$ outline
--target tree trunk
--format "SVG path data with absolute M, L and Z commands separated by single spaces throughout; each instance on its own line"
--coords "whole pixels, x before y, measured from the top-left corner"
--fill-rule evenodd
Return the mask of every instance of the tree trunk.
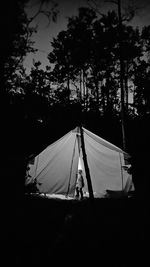
M 98 79 L 95 79 L 95 83 L 96 93 L 96 101 L 97 111 L 99 111 L 99 90 Z
M 80 102 L 81 104 L 82 98 L 82 73 L 80 69 L 80 78 L 79 76 L 80 89 L 79 96 Z
M 106 88 L 103 84 L 101 87 L 101 99 L 102 103 L 103 113 L 105 116 L 106 108 L 105 99 L 105 95 L 104 91 Z
M 122 43 L 122 23 L 121 6 L 121 0 L 118 0 L 118 16 L 119 22 L 118 26 L 119 36 L 119 50 L 120 58 L 120 80 L 121 96 L 121 121 L 122 131 L 123 147 L 124 151 L 126 148 L 125 131 L 125 127 L 124 122 L 125 124 L 124 111 L 124 62 L 123 58 Z
M 128 111 L 128 99 L 129 95 L 128 88 L 128 62 L 126 62 L 126 67 L 125 80 L 124 78 L 125 84 L 125 101 L 126 111 Z

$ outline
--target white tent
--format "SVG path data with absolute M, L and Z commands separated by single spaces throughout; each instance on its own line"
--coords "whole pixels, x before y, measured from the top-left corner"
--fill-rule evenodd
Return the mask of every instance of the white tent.
M 86 181 L 86 177 L 82 153 L 81 138 L 80 128 L 77 127 L 57 141 L 49 146 L 38 155 L 36 156 L 34 161 L 29 164 L 30 169 L 28 174 L 30 174 L 26 181 L 27 184 L 36 180 L 40 192 L 47 194 L 59 194 L 63 195 L 74 196 L 78 168 L 82 169 L 84 174 L 85 186 L 84 191 L 88 193 L 88 189 Z M 126 152 L 96 135 L 84 128 L 82 128 L 83 132 L 87 161 L 90 173 L 91 181 L 94 195 L 101 195 L 108 190 L 117 191 L 131 189 L 127 184 L 129 180 L 129 174 L 124 169 Z M 130 180 L 132 184 L 132 178 Z

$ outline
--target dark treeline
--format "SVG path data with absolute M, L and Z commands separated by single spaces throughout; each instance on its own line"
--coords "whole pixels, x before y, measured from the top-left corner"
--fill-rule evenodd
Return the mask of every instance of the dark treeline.
M 122 147 L 122 137 L 120 108 L 121 104 L 120 97 L 120 79 L 118 16 L 115 10 L 98 16 L 94 10 L 89 8 L 80 8 L 77 16 L 68 18 L 67 29 L 60 32 L 52 42 L 52 51 L 48 56 L 50 64 L 45 70 L 41 69 L 41 62 L 34 62 L 31 71 L 28 75 L 23 65 L 23 61 L 26 54 L 34 51 L 30 36 L 37 30 L 30 26 L 30 22 L 24 10 L 24 6 L 28 1 L 14 0 L 12 6 L 3 3 L 1 10 L 4 15 L 0 19 L 3 26 L 1 42 L 0 66 L 1 107 L 2 151 L 3 155 L 2 174 L 2 187 L 15 198 L 19 199 L 23 195 L 26 164 L 31 156 L 35 155 L 48 145 L 78 125 L 82 120 L 83 126 L 118 146 Z M 145 26 L 140 30 L 124 22 L 122 26 L 122 41 L 124 72 L 123 80 L 124 90 L 125 122 L 126 150 L 132 155 L 133 177 L 138 198 L 145 198 L 148 193 L 148 157 L 150 106 L 150 60 L 149 56 L 150 48 L 150 26 Z M 51 15 L 56 16 L 55 9 L 52 8 Z
M 50 10 L 44 14 L 55 21 L 57 12 L 57 7 L 52 0 L 37 0 L 40 9 L 30 20 L 23 9 L 30 0 L 6 0 L 0 3 L 1 42 L 0 57 L 0 66 L 1 148 L 1 240 L 7 241 L 2 243 L 2 255 L 5 261 L 10 260 L 22 266 L 22 262 L 26 264 L 50 264 L 54 258 L 56 264 L 63 261 L 67 264 L 70 256 L 79 263 L 80 256 L 87 261 L 96 259 L 96 263 L 104 258 L 106 267 L 108 261 L 110 267 L 115 261 L 115 267 L 119 255 L 123 256 L 118 264 L 129 264 L 129 255 L 133 255 L 133 250 L 137 244 L 147 236 L 148 228 L 148 216 L 147 199 L 149 195 L 149 143 L 150 134 L 149 130 L 150 112 L 150 69 L 149 65 L 150 35 L 150 25 L 140 30 L 134 28 L 125 22 L 123 24 L 122 44 L 124 69 L 123 83 L 124 89 L 124 118 L 126 142 L 126 151 L 132 155 L 133 177 L 136 190 L 135 198 L 115 200 L 111 199 L 97 199 L 92 207 L 87 199 L 82 201 L 52 200 L 44 198 L 25 196 L 24 186 L 27 163 L 30 158 L 40 152 L 48 145 L 77 126 L 82 121 L 83 126 L 118 146 L 123 147 L 121 120 L 120 74 L 118 16 L 114 11 L 98 16 L 93 9 L 85 8 L 80 8 L 77 15 L 68 19 L 67 29 L 59 33 L 57 37 L 51 43 L 52 51 L 48 56 L 50 64 L 45 69 L 41 69 L 41 62 L 34 61 L 30 73 L 26 72 L 23 63 L 24 58 L 28 53 L 36 51 L 31 40 L 32 34 L 36 32 L 36 28 L 31 27 L 33 18 L 43 12 L 43 3 L 52 2 Z M 84 253 L 80 255 L 79 249 L 83 249 Z M 108 250 L 110 245 L 111 258 Z M 106 247 L 106 258 L 104 255 Z M 145 242 L 140 242 L 144 246 Z

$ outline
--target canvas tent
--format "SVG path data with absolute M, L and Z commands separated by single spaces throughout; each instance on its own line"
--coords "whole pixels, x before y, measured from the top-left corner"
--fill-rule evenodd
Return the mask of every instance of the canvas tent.
M 35 160 L 29 163 L 29 168 L 28 177 L 26 180 L 26 185 L 35 181 L 36 179 L 39 192 L 47 194 L 59 194 L 63 195 L 74 196 L 78 168 L 82 169 L 85 177 L 86 177 L 83 158 L 81 140 L 81 134 L 80 127 L 77 127 L 57 141 L 50 145 L 33 159 Z M 86 155 L 91 178 L 92 188 L 95 196 L 102 194 L 108 190 L 116 191 L 129 190 L 132 188 L 130 187 L 127 188 L 127 183 L 129 183 L 129 174 L 124 169 L 125 162 L 124 158 L 129 155 L 121 149 L 84 128 L 82 128 L 83 132 Z M 86 182 L 84 190 L 86 194 L 89 190 Z M 130 179 L 130 184 L 132 184 L 132 179 Z

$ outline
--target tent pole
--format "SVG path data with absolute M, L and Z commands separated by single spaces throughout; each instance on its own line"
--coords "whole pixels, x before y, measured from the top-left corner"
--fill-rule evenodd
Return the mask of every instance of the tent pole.
M 121 156 L 119 152 L 120 165 L 121 167 L 121 174 L 122 188 L 122 192 L 123 190 L 123 174 L 122 165 Z
M 37 171 L 39 159 L 39 154 L 37 157 L 36 168 L 35 170 L 34 181 L 36 178 Z
M 82 126 L 80 124 L 79 129 L 80 127 L 81 139 L 81 146 L 83 155 L 83 159 L 85 168 L 86 177 L 88 186 L 89 196 L 91 201 L 95 200 L 94 199 L 94 197 L 93 190 L 91 180 L 90 173 L 87 161 L 87 157 L 85 149 L 85 146 L 84 139 Z

